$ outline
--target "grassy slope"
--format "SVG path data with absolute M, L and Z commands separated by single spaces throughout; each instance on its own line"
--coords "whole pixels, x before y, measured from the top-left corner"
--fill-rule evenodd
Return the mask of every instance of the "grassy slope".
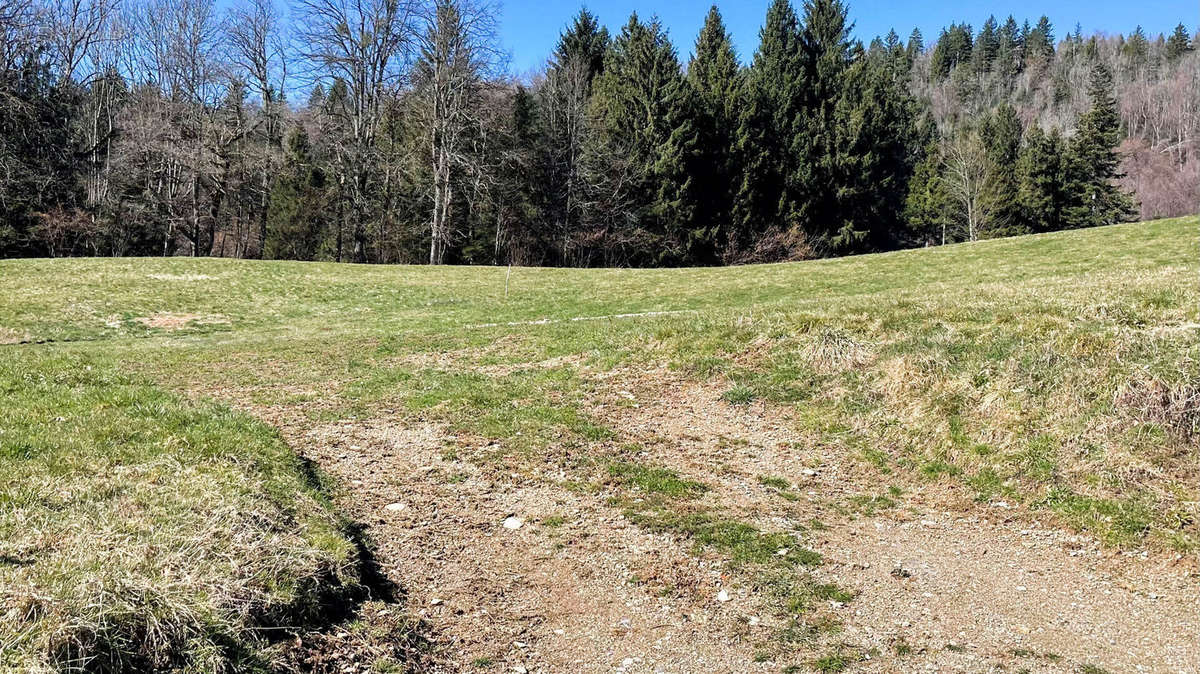
M 1053 511 L 1115 545 L 1162 544 L 1192 550 L 1197 544 L 1200 337 L 1197 328 L 1197 219 L 1176 220 L 811 263 L 700 270 L 513 270 L 506 297 L 504 268 L 416 268 L 176 259 L 0 261 L 0 341 L 55 342 L 0 346 L 6 396 L 20 402 L 0 417 L 0 474 L 4 475 L 3 555 L 33 556 L 33 567 L 0 558 L 0 609 L 9 611 L 30 582 L 66 611 L 95 587 L 53 584 L 47 565 L 72 573 L 94 555 L 95 538 L 16 536 L 22 522 L 40 519 L 48 526 L 85 527 L 92 517 L 114 517 L 90 496 L 75 501 L 25 484 L 68 484 L 89 495 L 109 474 L 112 499 L 144 499 L 145 518 L 190 528 L 212 521 L 183 506 L 192 499 L 246 512 L 239 499 L 305 513 L 308 521 L 326 522 L 307 490 L 277 487 L 300 482 L 296 472 L 273 463 L 287 453 L 267 431 L 217 408 L 191 406 L 138 382 L 150 380 L 167 389 L 246 391 L 264 403 L 289 404 L 321 399 L 327 416 L 367 416 L 386 405 L 531 450 L 551 444 L 580 448 L 615 435 L 584 411 L 593 383 L 572 364 L 523 368 L 559 355 L 584 354 L 594 368 L 667 362 L 700 378 L 723 378 L 733 402 L 764 399 L 801 410 L 796 442 L 817 443 L 859 458 L 896 478 L 964 484 L 981 498 L 1014 500 Z M 337 565 L 344 545 L 324 525 L 273 529 L 303 561 Z M 119 539 L 139 580 L 165 573 L 153 551 L 179 548 L 125 533 Z M 210 490 L 158 489 L 162 461 L 206 476 Z M 180 331 L 150 328 L 135 319 L 173 313 L 201 317 Z M 681 309 L 692 313 L 608 320 L 505 324 Z M 220 613 L 225 598 L 200 591 L 183 603 Z M 518 366 L 490 376 L 460 366 L 498 363 Z M 111 387 L 117 369 L 135 369 L 137 380 Z M 132 449 L 112 427 L 142 429 Z M 306 577 L 316 567 L 302 565 L 282 577 Z M 653 512 L 648 527 L 674 520 Z M 66 450 L 75 463 L 47 460 Z M 703 542 L 712 525 L 691 529 Z M 161 402 L 172 415 L 148 412 Z

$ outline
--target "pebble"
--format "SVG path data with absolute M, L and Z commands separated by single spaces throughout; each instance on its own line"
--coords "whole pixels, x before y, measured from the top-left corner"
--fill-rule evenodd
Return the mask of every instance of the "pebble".
M 716 597 L 717 601 L 722 602 L 727 602 L 731 600 L 731 598 L 726 590 L 722 589 L 717 593 Z
M 514 516 L 509 517 L 503 521 L 502 526 L 507 529 L 514 530 L 521 528 L 523 525 L 523 520 Z
M 404 510 L 407 506 L 403 503 L 398 502 L 389 504 L 384 508 L 388 511 L 395 512 Z

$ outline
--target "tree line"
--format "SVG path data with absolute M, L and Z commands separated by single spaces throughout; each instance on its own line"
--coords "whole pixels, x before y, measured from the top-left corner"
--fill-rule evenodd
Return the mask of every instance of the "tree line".
M 285 18 L 272 0 L 242 0 L 223 11 L 211 0 L 0 0 L 0 256 L 181 255 L 403 263 L 667 266 L 729 264 L 840 255 L 1103 224 L 1193 212 L 1200 198 L 1200 58 L 1184 25 L 1167 37 L 1055 35 L 1049 20 L 951 24 L 928 46 L 918 30 L 902 41 L 894 31 L 865 45 L 852 38 L 847 6 L 841 0 L 773 1 L 753 55 L 743 64 L 715 5 L 685 60 L 657 19 L 634 16 L 613 36 L 585 9 L 564 29 L 543 70 L 521 81 L 508 76 L 495 22 L 498 10 L 486 0 L 292 0 Z

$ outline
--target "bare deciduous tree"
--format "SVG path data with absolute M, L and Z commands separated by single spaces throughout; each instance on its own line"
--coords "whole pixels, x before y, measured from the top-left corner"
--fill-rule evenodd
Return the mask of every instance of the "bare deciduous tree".
M 258 227 L 258 256 L 262 257 L 267 237 L 268 202 L 272 175 L 277 170 L 282 152 L 283 114 L 285 106 L 284 95 L 287 89 L 288 62 L 285 39 L 277 10 L 272 0 L 244 0 L 231 10 L 228 24 L 231 59 L 240 77 L 257 94 L 261 107 L 259 119 L 263 143 L 254 159 L 259 174 L 257 223 Z
M 987 163 L 986 154 L 977 133 L 973 131 L 968 131 L 959 134 L 947 144 L 943 153 L 948 189 L 952 197 L 960 209 L 959 216 L 969 241 L 976 241 L 985 219 L 980 199 L 987 176 Z M 942 242 L 946 244 L 947 236 L 946 228 L 943 224 Z
M 312 80 L 331 78 L 345 87 L 345 95 L 334 101 L 348 136 L 337 149 L 341 173 L 339 179 L 348 193 L 353 221 L 355 261 L 365 261 L 369 187 L 375 156 L 377 137 L 385 107 L 403 80 L 413 41 L 413 24 L 419 7 L 414 0 L 298 0 L 299 24 L 297 37 L 301 45 L 301 54 L 309 66 Z
M 489 2 L 475 2 L 471 0 L 436 0 L 425 15 L 425 25 L 420 37 L 420 55 L 414 75 L 414 83 L 428 149 L 432 177 L 429 264 L 442 264 L 453 229 L 452 211 L 457 173 L 479 174 L 478 153 L 470 140 L 482 132 L 479 104 L 482 89 L 500 62 L 502 53 L 497 46 L 497 8 Z

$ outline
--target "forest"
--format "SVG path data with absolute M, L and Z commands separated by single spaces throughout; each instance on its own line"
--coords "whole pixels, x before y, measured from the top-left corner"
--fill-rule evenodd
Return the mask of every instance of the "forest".
M 634 15 L 613 35 L 585 8 L 567 25 L 539 73 L 514 78 L 498 35 L 498 7 L 484 0 L 288 0 L 241 0 L 227 8 L 210 0 L 0 0 L 0 257 L 121 256 L 207 256 L 387 263 L 637 266 L 745 264 L 892 250 L 1194 213 L 1200 203 L 1200 63 L 1195 40 L 1182 23 L 1170 35 L 1062 33 L 1047 20 L 989 19 L 979 27 L 954 22 L 935 36 L 887 34 L 865 44 L 853 38 L 848 6 L 840 0 L 773 1 L 765 17 L 754 54 L 739 55 L 715 5 L 685 56 L 656 18 Z

